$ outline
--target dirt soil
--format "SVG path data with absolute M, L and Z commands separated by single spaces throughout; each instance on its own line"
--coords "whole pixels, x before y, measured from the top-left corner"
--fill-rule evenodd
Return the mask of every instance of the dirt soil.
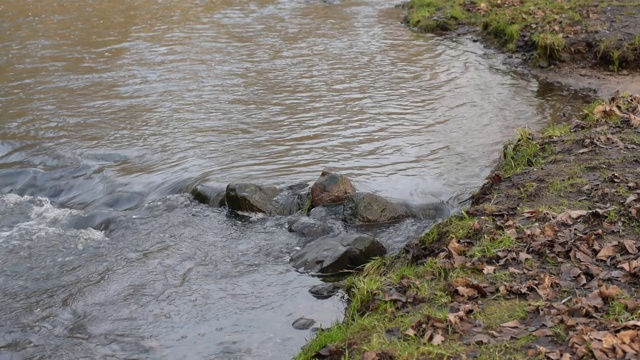
M 636 73 L 628 73 L 618 74 L 611 72 L 607 72 L 598 67 L 592 68 L 586 68 L 568 64 L 564 64 L 563 66 L 544 69 L 532 69 L 533 74 L 539 79 L 562 85 L 568 88 L 577 90 L 582 93 L 591 94 L 599 98 L 611 97 L 617 92 L 625 91 L 636 94 L 640 93 L 640 74 Z

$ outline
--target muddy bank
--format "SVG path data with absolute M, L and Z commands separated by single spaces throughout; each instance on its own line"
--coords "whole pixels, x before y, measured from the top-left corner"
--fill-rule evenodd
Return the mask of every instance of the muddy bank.
M 423 236 L 405 247 L 404 252 L 395 257 L 376 260 L 346 283 L 351 301 L 343 322 L 319 333 L 297 358 L 338 359 L 348 353 L 350 357 L 372 359 L 525 359 L 636 358 L 640 352 L 640 234 L 640 211 L 637 152 L 640 141 L 640 96 L 621 95 L 590 105 L 570 123 L 550 126 L 539 134 L 522 131 L 518 139 L 505 145 L 501 161 L 482 188 L 473 197 L 468 210 L 441 223 Z
M 599 96 L 610 96 L 617 90 L 623 89 L 634 93 L 638 87 L 638 72 L 640 65 L 640 3 L 632 0 L 616 1 L 571 0 L 543 4 L 537 0 L 524 0 L 452 1 L 412 0 L 403 5 L 408 12 L 404 22 L 415 31 L 472 36 L 509 53 L 522 64 L 537 69 L 536 73 L 544 79 L 561 83 L 576 89 L 597 89 Z

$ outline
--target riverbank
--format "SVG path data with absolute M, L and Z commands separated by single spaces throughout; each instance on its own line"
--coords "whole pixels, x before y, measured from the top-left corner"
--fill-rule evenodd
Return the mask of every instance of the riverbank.
M 632 93 L 640 92 L 640 78 L 637 73 L 640 68 L 640 4 L 637 0 L 607 1 L 583 0 L 546 1 L 534 0 L 504 0 L 470 1 L 412 0 L 405 4 L 407 11 L 405 23 L 416 31 L 478 36 L 485 42 L 509 53 L 526 65 L 538 70 L 533 73 L 546 80 L 561 83 L 572 88 L 597 90 L 600 96 L 611 96 L 615 90 L 622 88 Z
M 349 279 L 346 288 L 350 301 L 343 322 L 320 332 L 297 358 L 432 359 L 465 358 L 508 359 L 633 358 L 640 354 L 640 245 L 640 184 L 637 180 L 638 171 L 637 152 L 640 145 L 640 96 L 620 95 L 605 101 L 599 101 L 588 107 L 570 123 L 550 126 L 539 134 L 521 131 L 517 140 L 505 145 L 501 161 L 480 191 L 475 194 L 469 210 L 438 225 L 418 240 L 407 245 L 403 253 L 393 258 L 381 259 L 367 265 L 361 274 Z

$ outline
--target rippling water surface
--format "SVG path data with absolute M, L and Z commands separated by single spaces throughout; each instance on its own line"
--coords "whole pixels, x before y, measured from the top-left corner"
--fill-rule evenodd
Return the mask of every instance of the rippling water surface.
M 300 240 L 286 231 L 283 219 L 261 219 L 240 223 L 218 210 L 194 203 L 183 191 L 197 182 L 224 184 L 237 181 L 282 184 L 313 180 L 325 167 L 348 174 L 359 188 L 419 204 L 468 192 L 480 185 L 496 160 L 501 143 L 512 136 L 515 128 L 527 125 L 536 129 L 566 106 L 566 96 L 506 71 L 492 53 L 469 41 L 413 34 L 401 25 L 402 11 L 386 0 L 344 0 L 330 3 L 317 0 L 215 0 L 211 1 L 89 0 L 85 1 L 9 0 L 0 3 L 0 298 L 0 358 L 46 358 L 281 359 L 293 356 L 311 333 L 292 329 L 290 323 L 300 316 L 311 317 L 326 327 L 341 314 L 340 300 L 315 301 L 306 290 L 320 280 L 294 272 L 286 261 Z M 388 245 L 398 246 L 422 226 L 409 221 L 379 234 Z

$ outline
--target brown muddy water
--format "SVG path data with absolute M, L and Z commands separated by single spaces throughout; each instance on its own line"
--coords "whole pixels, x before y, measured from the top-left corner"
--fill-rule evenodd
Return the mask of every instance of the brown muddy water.
M 327 326 L 340 317 L 343 305 L 339 299 L 315 300 L 306 290 L 321 280 L 293 271 L 287 261 L 300 240 L 286 231 L 286 218 L 239 220 L 227 217 L 223 210 L 194 203 L 184 190 L 198 182 L 218 185 L 238 181 L 283 184 L 314 180 L 326 167 L 349 175 L 358 188 L 419 204 L 466 194 L 478 187 L 496 161 L 499 147 L 520 126 L 539 127 L 565 109 L 568 95 L 507 71 L 497 56 L 468 40 L 444 39 L 411 33 L 399 23 L 403 13 L 387 0 L 293 0 L 150 1 L 146 0 L 7 0 L 0 2 L 0 352 L 1 359 L 290 359 L 312 334 L 292 329 L 291 323 L 300 316 L 316 319 L 318 326 Z M 393 250 L 430 225 L 425 221 L 407 221 L 377 234 Z

